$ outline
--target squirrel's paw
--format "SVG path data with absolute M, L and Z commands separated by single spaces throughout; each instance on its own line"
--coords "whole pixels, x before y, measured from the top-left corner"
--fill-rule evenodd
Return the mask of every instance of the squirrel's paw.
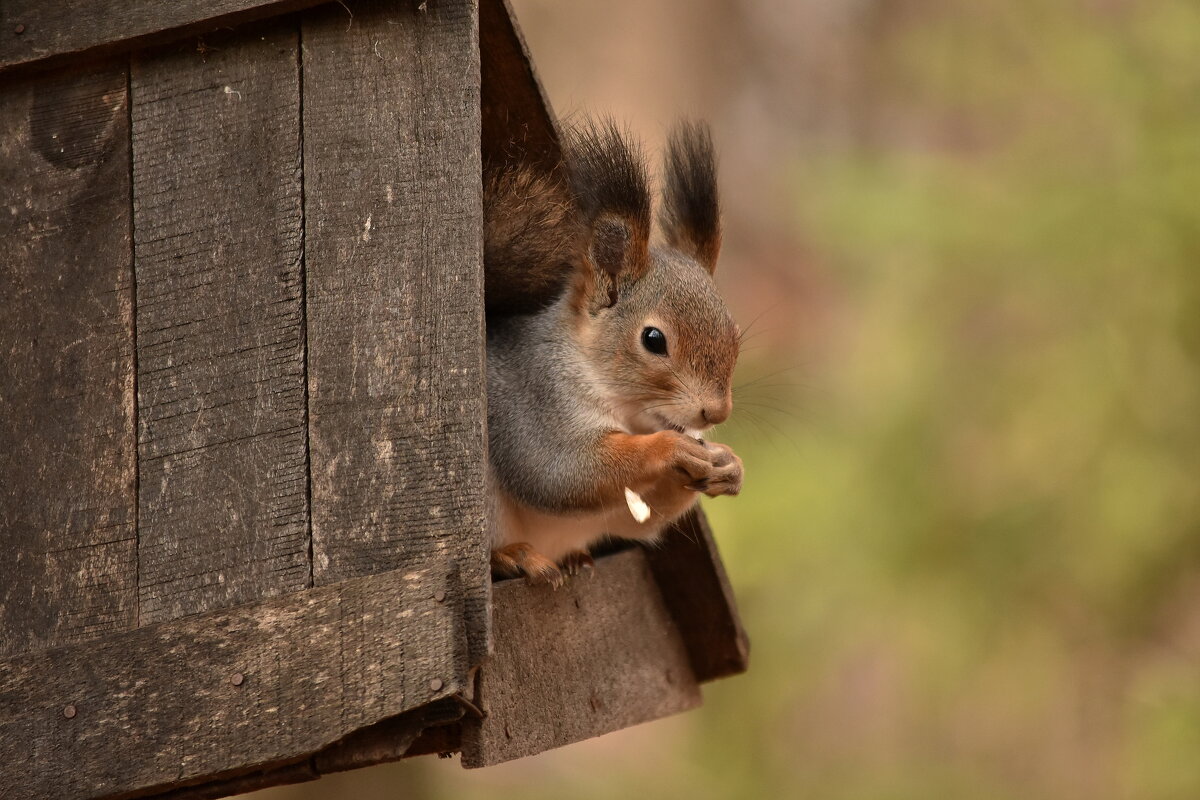
M 710 469 L 706 475 L 688 484 L 687 488 L 703 493 L 711 497 L 726 495 L 735 496 L 741 491 L 744 472 L 742 461 L 727 445 L 717 443 L 707 442 L 705 447 L 710 459 Z
M 492 551 L 491 556 L 491 567 L 493 574 L 502 577 L 517 577 L 524 575 L 528 585 L 548 585 L 557 590 L 565 581 L 565 576 L 554 561 L 538 553 L 528 543 L 513 543 Z
M 668 463 L 681 479 L 685 486 L 707 479 L 711 475 L 713 468 L 712 455 L 705 443 L 685 434 L 668 431 L 662 434 L 670 437 L 672 448 Z
M 591 555 L 587 551 L 579 550 L 569 553 L 561 559 L 560 564 L 562 570 L 566 572 L 569 576 L 574 577 L 584 572 L 588 573 L 589 575 L 593 574 L 595 564 Z

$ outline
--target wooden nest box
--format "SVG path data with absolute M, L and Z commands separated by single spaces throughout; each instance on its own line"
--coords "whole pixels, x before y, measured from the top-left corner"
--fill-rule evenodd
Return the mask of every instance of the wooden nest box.
M 504 0 L 316 3 L 267 0 L 75 3 L 5 0 L 0 15 L 0 543 L 0 798 L 214 797 L 422 753 L 460 751 L 466 766 L 495 764 L 698 705 L 697 683 L 744 670 L 745 642 L 711 537 L 700 515 L 688 517 L 656 551 L 633 547 L 598 559 L 596 573 L 557 590 L 489 580 L 484 472 L 486 460 L 481 162 L 518 153 L 557 160 L 557 131 Z

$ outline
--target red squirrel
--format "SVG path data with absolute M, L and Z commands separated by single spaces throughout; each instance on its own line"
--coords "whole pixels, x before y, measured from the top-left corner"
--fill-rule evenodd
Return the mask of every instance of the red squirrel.
M 701 440 L 700 433 L 728 418 L 732 409 L 731 381 L 739 348 L 739 331 L 713 281 L 721 237 L 714 148 L 707 127 L 690 122 L 677 125 L 667 140 L 658 223 L 662 241 L 651 244 L 651 194 L 642 150 L 611 121 L 583 123 L 566 137 L 564 163 L 552 171 L 521 163 L 491 170 L 485 179 L 485 262 L 488 311 L 487 378 L 493 573 L 559 586 L 567 575 L 593 563 L 587 548 L 606 537 L 651 541 L 694 504 L 699 494 L 736 495 L 742 487 L 743 464 L 728 446 Z

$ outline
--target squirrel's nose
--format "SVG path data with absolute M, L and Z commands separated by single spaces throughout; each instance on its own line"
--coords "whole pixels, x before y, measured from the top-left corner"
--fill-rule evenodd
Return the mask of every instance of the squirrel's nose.
M 730 415 L 732 407 L 731 398 L 724 398 L 720 402 L 708 404 L 701 409 L 701 416 L 705 423 L 709 425 L 715 425 L 725 421 Z

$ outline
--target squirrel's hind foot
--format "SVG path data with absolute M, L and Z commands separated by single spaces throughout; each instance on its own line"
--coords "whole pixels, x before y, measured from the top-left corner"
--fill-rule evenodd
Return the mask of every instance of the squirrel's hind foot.
M 537 552 L 528 543 L 512 543 L 491 552 L 491 567 L 493 574 L 502 577 L 518 577 L 523 575 L 529 585 L 550 585 L 555 590 L 564 584 L 566 577 L 555 562 Z
M 590 575 L 594 574 L 595 563 L 592 557 L 587 551 L 582 550 L 578 550 L 569 553 L 561 559 L 560 565 L 562 570 L 566 572 L 571 578 L 583 573 Z

